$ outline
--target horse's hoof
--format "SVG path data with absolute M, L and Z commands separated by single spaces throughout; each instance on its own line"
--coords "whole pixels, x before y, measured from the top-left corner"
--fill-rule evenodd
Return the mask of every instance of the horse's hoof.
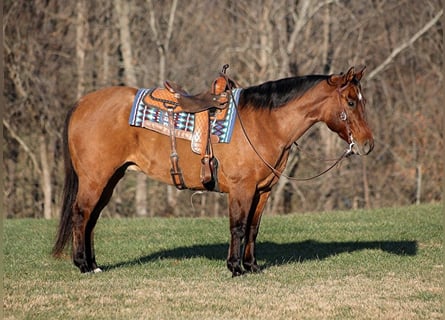
M 239 276 L 243 274 L 244 274 L 243 268 L 241 266 L 239 262 L 233 262 L 229 260 L 227 261 L 227 265 L 228 269 L 232 272 L 232 278 L 235 277 Z
M 102 269 L 101 269 L 97 267 L 97 269 L 96 267 L 93 271 L 93 273 L 98 273 L 102 272 Z
M 262 272 L 262 268 L 258 265 L 256 264 L 252 264 L 254 265 L 244 265 L 245 268 L 247 272 L 252 273 L 260 273 Z
M 241 276 L 245 273 L 241 268 L 237 269 L 236 269 L 232 271 L 232 278 L 236 277 Z

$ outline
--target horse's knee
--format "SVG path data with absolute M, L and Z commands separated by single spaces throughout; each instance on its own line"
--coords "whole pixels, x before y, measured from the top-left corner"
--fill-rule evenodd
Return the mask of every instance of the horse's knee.
M 238 224 L 230 228 L 231 235 L 232 239 L 244 239 L 246 235 L 246 223 L 238 223 Z

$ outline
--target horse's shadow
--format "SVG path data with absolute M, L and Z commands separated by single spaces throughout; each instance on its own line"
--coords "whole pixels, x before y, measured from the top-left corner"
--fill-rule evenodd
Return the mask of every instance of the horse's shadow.
M 392 254 L 402 256 L 412 256 L 417 254 L 417 241 L 364 241 L 330 242 L 321 242 L 313 240 L 309 240 L 301 242 L 284 243 L 264 242 L 257 243 L 257 258 L 264 263 L 261 267 L 266 270 L 268 267 L 297 262 L 301 263 L 312 260 L 322 260 L 343 253 L 350 253 L 363 250 L 380 250 Z M 228 243 L 220 243 L 216 244 L 184 246 L 166 250 L 162 250 L 154 253 L 127 261 L 124 261 L 109 265 L 102 266 L 104 270 L 109 270 L 143 264 L 146 264 L 161 259 L 182 259 L 202 257 L 212 260 L 225 260 L 228 247 Z

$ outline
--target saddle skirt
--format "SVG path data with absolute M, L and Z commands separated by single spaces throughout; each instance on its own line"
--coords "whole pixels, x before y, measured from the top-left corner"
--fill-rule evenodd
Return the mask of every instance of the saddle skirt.
M 227 108 L 220 110 L 212 110 L 195 113 L 182 112 L 174 112 L 174 133 L 177 138 L 190 140 L 193 152 L 201 155 L 201 136 L 204 129 L 201 124 L 203 117 L 210 117 L 210 130 L 211 138 L 213 143 L 230 143 L 236 117 L 236 108 L 242 88 L 236 88 L 231 91 L 229 103 Z M 159 98 L 163 97 L 164 92 L 159 88 L 140 88 L 137 92 L 132 107 L 128 123 L 132 126 L 145 128 L 165 135 L 170 135 L 168 112 L 166 107 L 170 107 L 174 108 L 180 105 L 175 101 L 166 101 L 162 102 Z

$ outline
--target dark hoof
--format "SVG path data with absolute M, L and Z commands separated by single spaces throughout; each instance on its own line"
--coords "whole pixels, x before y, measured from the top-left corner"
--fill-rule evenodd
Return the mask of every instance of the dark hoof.
M 258 264 L 254 263 L 256 264 L 244 264 L 244 267 L 247 272 L 252 273 L 261 273 L 262 271 L 261 267 Z
M 88 273 L 92 272 L 92 269 L 86 266 L 79 266 L 79 269 L 81 273 Z
M 89 271 L 82 271 L 86 269 L 81 270 L 81 273 L 86 274 L 100 273 L 104 271 L 102 269 L 97 267 L 98 268 L 92 269 L 87 270 Z
M 239 262 L 235 263 L 228 261 L 227 264 L 228 269 L 232 272 L 232 277 L 235 277 L 240 276 L 244 274 L 244 271 L 241 266 Z
M 245 273 L 240 267 L 240 270 L 236 270 L 232 271 L 232 278 L 244 275 Z
M 90 266 L 90 265 L 83 263 L 75 263 L 75 264 L 79 269 L 81 273 L 98 273 L 103 271 L 95 264 Z

